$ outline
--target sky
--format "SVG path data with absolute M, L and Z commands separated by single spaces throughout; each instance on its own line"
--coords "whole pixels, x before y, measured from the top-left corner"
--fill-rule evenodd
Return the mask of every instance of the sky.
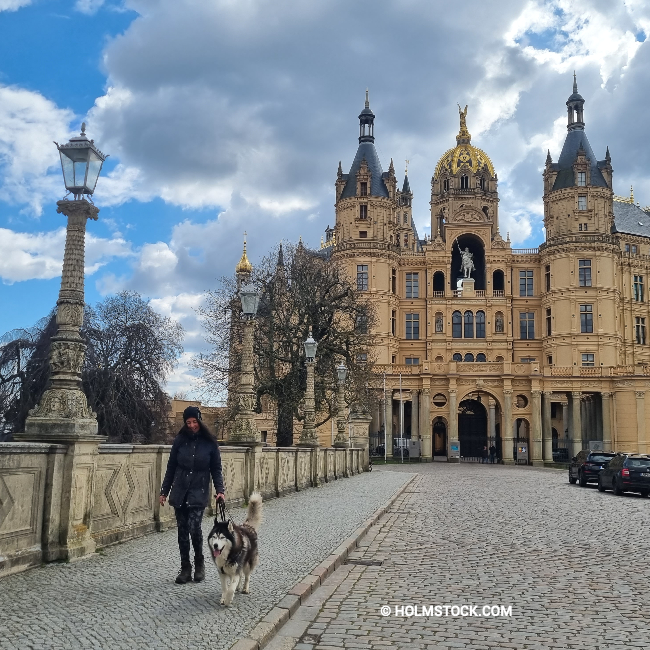
M 642 206 L 650 204 L 650 120 L 645 119 L 650 98 L 650 4 L 641 0 L 498 0 L 457 3 L 428 0 L 358 2 L 343 0 L 0 0 L 0 333 L 32 325 L 54 307 L 59 287 L 65 237 L 64 218 L 56 213 L 56 201 L 65 195 L 56 145 L 79 133 L 81 122 L 107 158 L 94 197 L 100 220 L 88 224 L 86 255 L 86 299 L 91 305 L 122 289 L 138 291 L 162 314 L 178 319 L 186 329 L 185 349 L 167 390 L 195 395 L 191 357 L 207 349 L 196 309 L 222 276 L 231 274 L 241 254 L 244 230 L 253 265 L 281 240 L 302 241 L 317 248 L 325 227 L 334 223 L 334 185 L 339 160 L 347 172 L 357 149 L 358 119 L 367 87 L 374 113 L 376 146 L 385 171 L 393 158 L 399 178 L 407 158 L 415 221 L 421 237 L 430 232 L 430 181 L 438 159 L 455 144 L 459 105 L 469 105 L 467 120 L 473 143 L 491 156 L 499 179 L 501 233 L 509 232 L 514 247 L 533 247 L 543 242 L 541 174 L 548 149 L 556 161 L 566 133 L 566 98 L 571 94 L 574 69 L 585 104 L 586 133 L 598 158 L 610 147 L 616 194 L 629 195 L 630 185 Z

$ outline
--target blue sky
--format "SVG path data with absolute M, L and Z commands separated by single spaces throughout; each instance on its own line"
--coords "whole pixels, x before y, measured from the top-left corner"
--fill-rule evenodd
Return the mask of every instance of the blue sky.
M 339 159 L 348 168 L 356 150 L 357 118 L 367 86 L 376 117 L 376 144 L 385 170 L 392 157 L 399 171 L 408 157 L 416 223 L 421 236 L 428 232 L 430 179 L 438 159 L 453 144 L 458 127 L 457 103 L 469 104 L 468 125 L 474 142 L 492 157 L 499 179 L 501 232 L 510 232 L 514 246 L 534 246 L 543 241 L 541 172 L 547 148 L 556 159 L 565 136 L 565 105 L 575 68 L 586 105 L 587 135 L 599 158 L 609 145 L 615 170 L 615 192 L 625 195 L 633 183 L 637 200 L 650 205 L 648 123 L 631 106 L 647 106 L 650 96 L 650 10 L 643 1 L 549 0 L 477 2 L 455 7 L 441 0 L 377 1 L 369 13 L 366 5 L 339 0 L 308 4 L 297 0 L 68 0 L 0 0 L 0 333 L 33 324 L 56 304 L 65 224 L 54 204 L 64 193 L 54 140 L 66 141 L 85 119 L 89 134 L 109 157 L 94 196 L 101 218 L 88 226 L 86 296 L 91 304 L 120 289 L 139 290 L 162 313 L 178 318 L 187 329 L 186 349 L 168 389 L 191 391 L 190 357 L 206 347 L 195 311 L 203 296 L 239 260 L 243 230 L 247 230 L 252 263 L 283 238 L 318 246 L 323 229 L 333 222 L 334 181 Z

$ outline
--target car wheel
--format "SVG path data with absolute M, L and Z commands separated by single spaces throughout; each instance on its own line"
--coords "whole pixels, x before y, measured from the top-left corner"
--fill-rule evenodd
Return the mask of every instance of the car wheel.
M 587 482 L 582 472 L 579 472 L 579 484 L 581 487 L 585 487 L 587 486 Z
M 598 479 L 598 491 L 601 492 L 605 492 L 606 489 L 605 488 L 602 482 L 600 476 Z
M 615 495 L 619 496 L 623 494 L 623 490 L 619 488 L 618 483 L 616 477 L 614 477 L 612 481 L 612 489 Z
M 576 478 L 572 477 L 570 471 L 569 473 L 569 483 L 571 484 L 575 484 L 577 480 Z

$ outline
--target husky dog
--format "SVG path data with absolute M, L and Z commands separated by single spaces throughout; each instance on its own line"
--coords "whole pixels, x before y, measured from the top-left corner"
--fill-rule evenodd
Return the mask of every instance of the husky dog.
M 250 496 L 246 520 L 242 525 L 235 524 L 231 521 L 225 522 L 216 521 L 208 537 L 208 544 L 214 561 L 219 571 L 222 589 L 221 605 L 229 606 L 233 599 L 236 588 L 241 587 L 241 591 L 246 594 L 250 593 L 249 586 L 250 574 L 258 562 L 257 531 L 261 522 L 262 506 L 262 496 L 256 492 Z

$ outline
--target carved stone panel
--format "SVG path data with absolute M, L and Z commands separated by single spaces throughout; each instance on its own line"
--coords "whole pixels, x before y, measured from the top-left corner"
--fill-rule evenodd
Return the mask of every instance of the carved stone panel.
M 28 535 L 34 535 L 39 531 L 40 515 L 39 510 L 42 470 L 37 467 L 20 467 L 22 468 L 0 470 L 0 540 Z

